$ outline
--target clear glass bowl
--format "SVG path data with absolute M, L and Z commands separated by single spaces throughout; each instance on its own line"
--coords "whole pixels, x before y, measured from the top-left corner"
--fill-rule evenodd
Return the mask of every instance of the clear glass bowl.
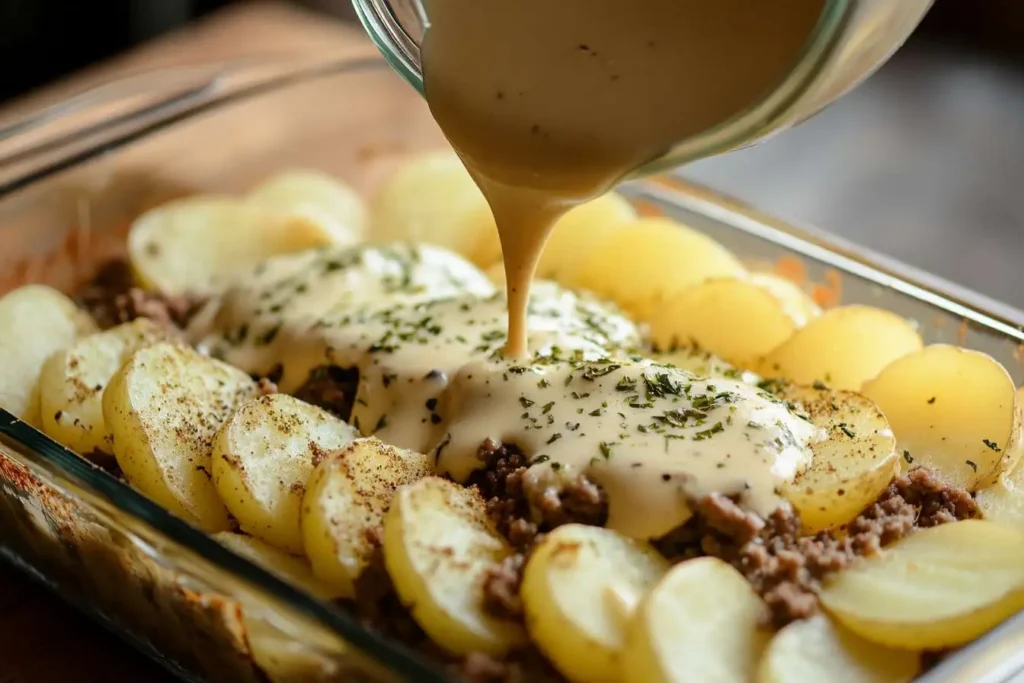
M 870 76 L 904 43 L 931 7 L 933 0 L 823 0 L 820 18 L 794 65 L 779 84 L 759 102 L 717 126 L 676 143 L 673 147 L 635 171 L 631 176 L 638 177 L 668 170 L 684 163 L 747 146 L 800 123 L 826 107 Z M 378 48 L 394 69 L 421 93 L 424 88 L 420 46 L 430 21 L 423 0 L 352 0 L 358 18 Z
M 121 252 L 129 222 L 147 207 L 192 192 L 240 192 L 277 169 L 300 166 L 332 172 L 367 194 L 404 156 L 445 145 L 421 98 L 380 60 L 315 63 L 285 59 L 260 59 L 151 73 L 109 85 L 20 120 L 0 122 L 0 293 L 25 282 L 43 282 L 67 290 L 91 276 L 100 262 Z M 294 589 L 229 551 L 35 430 L 0 410 L 0 555 L 110 627 L 186 680 L 231 683 L 238 681 L 443 681 L 444 673 L 397 645 L 366 631 L 343 611 Z M 1020 384 L 1024 314 L 810 229 L 793 227 L 705 189 L 663 178 L 629 184 L 624 190 L 644 212 L 666 213 L 709 233 L 747 261 L 803 274 L 805 286 L 845 303 L 862 302 L 888 308 L 917 321 L 927 341 L 950 341 L 989 352 L 1006 365 Z M 1010 622 L 928 674 L 926 681 L 1002 681 L 1001 674 L 1024 667 L 1024 623 Z

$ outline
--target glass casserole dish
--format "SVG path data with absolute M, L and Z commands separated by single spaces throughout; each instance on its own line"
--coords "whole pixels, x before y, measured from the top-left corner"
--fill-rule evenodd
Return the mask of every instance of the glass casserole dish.
M 169 199 L 197 192 L 241 192 L 276 170 L 298 166 L 324 170 L 367 194 L 407 155 L 446 146 L 421 99 L 378 59 L 319 64 L 281 59 L 193 67 L 151 74 L 103 88 L 0 127 L 0 293 L 26 282 L 41 282 L 68 291 L 89 278 L 99 263 L 120 253 L 129 224 L 140 212 Z M 0 411 L 0 551 L 6 559 L 43 582 L 188 680 L 227 681 L 300 680 L 447 680 L 444 674 L 403 648 L 361 628 L 348 614 L 297 590 L 231 552 L 9 414 Z M 926 342 L 949 342 L 989 353 L 1009 370 L 1018 386 L 1024 381 L 1021 359 L 1024 314 L 810 229 L 789 226 L 703 188 L 666 178 L 632 183 L 622 191 L 644 209 L 676 218 L 716 239 L 747 262 L 798 264 L 810 284 L 841 293 L 843 303 L 863 303 L 885 308 L 916 321 Z M 1018 617 L 946 660 L 920 679 L 930 681 L 1003 681 L 1024 667 L 1017 643 L 1024 638 L 1024 620 Z

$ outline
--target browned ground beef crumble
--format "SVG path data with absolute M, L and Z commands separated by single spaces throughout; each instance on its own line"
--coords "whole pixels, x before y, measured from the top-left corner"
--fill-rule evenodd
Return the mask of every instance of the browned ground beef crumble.
M 170 296 L 143 290 L 136 285 L 128 262 L 123 259 L 114 259 L 103 264 L 93 279 L 78 290 L 73 299 L 92 316 L 102 330 L 143 317 L 148 318 L 156 323 L 183 329 L 202 303 L 198 298 L 183 296 Z
M 314 368 L 304 384 L 293 393 L 295 397 L 324 409 L 342 419 L 348 421 L 351 415 L 359 379 L 358 370 L 354 368 L 348 369 L 333 365 L 325 365 Z
M 703 555 L 719 556 L 740 571 L 767 603 L 770 615 L 766 627 L 777 628 L 818 613 L 817 592 L 826 576 L 918 529 L 978 516 L 973 498 L 964 490 L 945 485 L 925 469 L 915 469 L 895 480 L 883 495 L 840 532 L 800 536 L 800 519 L 790 510 L 781 508 L 765 519 L 743 510 L 733 499 L 718 493 L 692 502 L 693 518 L 654 544 L 668 559 L 679 561 Z M 523 620 L 520 586 L 523 568 L 533 547 L 551 529 L 572 522 L 603 526 L 607 518 L 607 499 L 601 489 L 583 476 L 558 490 L 529 491 L 522 482 L 529 460 L 517 447 L 487 440 L 480 447 L 479 456 L 484 465 L 467 484 L 479 489 L 493 523 L 515 552 L 485 576 L 484 591 L 487 610 L 499 618 Z M 564 680 L 533 645 L 500 658 L 477 652 L 462 658 L 451 657 L 429 639 L 400 602 L 379 554 L 357 582 L 357 600 L 340 603 L 367 627 L 400 642 L 425 657 L 442 664 L 452 676 L 470 683 L 544 683 Z M 200 303 L 185 297 L 165 297 L 136 288 L 126 261 L 116 260 L 104 265 L 95 278 L 76 293 L 75 299 L 104 329 L 142 317 L 177 328 L 184 328 Z M 316 368 L 293 395 L 347 420 L 351 414 L 359 377 L 357 370 L 328 365 Z M 279 368 L 257 379 L 262 395 L 278 393 Z M 938 664 L 948 652 L 924 652 L 921 659 L 925 671 Z M 115 463 L 111 473 L 121 475 Z

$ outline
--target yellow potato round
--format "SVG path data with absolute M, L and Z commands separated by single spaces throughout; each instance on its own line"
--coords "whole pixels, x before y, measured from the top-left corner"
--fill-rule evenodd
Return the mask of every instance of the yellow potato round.
M 211 454 L 216 433 L 238 407 L 257 393 L 256 384 L 245 372 L 187 348 L 167 343 L 160 343 L 137 350 L 112 377 L 102 397 L 103 417 L 113 438 L 113 451 L 118 464 L 132 486 L 158 504 L 208 533 L 230 529 L 228 512 L 211 481 Z
M 362 239 L 368 220 L 366 207 L 356 191 L 334 177 L 318 171 L 298 169 L 292 169 L 275 174 L 250 191 L 246 198 L 247 202 L 262 209 L 273 212 L 297 221 L 308 221 L 332 236 L 334 244 L 353 245 Z
M 822 603 L 830 613 L 852 631 L 873 642 L 904 649 L 935 649 L 959 646 L 975 639 L 1024 607 L 1024 536 L 1017 530 L 987 521 L 967 520 L 921 530 L 889 547 L 880 555 L 869 557 L 829 578 L 821 593 Z
M 379 547 L 383 532 L 384 520 L 396 488 L 431 474 L 431 468 L 426 455 L 393 447 L 373 437 L 355 440 L 318 464 L 309 479 L 302 503 L 301 528 L 304 548 L 316 575 L 336 588 L 340 594 L 352 597 L 356 594 L 354 584 Z
M 585 251 L 588 245 L 596 244 L 615 230 L 620 225 L 636 221 L 639 217 L 632 205 L 622 195 L 612 192 L 572 209 L 556 222 L 546 243 L 537 268 L 537 277 L 550 279 L 565 285 L 574 286 L 581 259 L 581 252 Z
M 864 385 L 863 392 L 879 406 L 895 433 L 899 449 L 910 454 L 905 458 L 914 465 L 931 468 L 949 483 L 972 490 L 992 482 L 1004 471 L 1010 470 L 1020 458 L 1022 450 L 1020 412 L 1015 403 L 1015 389 L 1012 379 L 1003 366 L 986 354 L 947 345 L 931 345 L 922 350 L 899 359 L 887 367 L 873 380 Z
M 221 428 L 213 442 L 212 467 L 213 484 L 228 510 L 239 523 L 241 530 L 289 553 L 302 554 L 303 546 L 300 525 L 300 509 L 307 481 L 318 461 L 357 438 L 359 433 L 349 424 L 319 408 L 285 394 L 274 394 L 255 398 L 241 406 Z
M 226 197 L 198 195 L 166 203 L 143 214 L 134 221 L 128 237 L 128 256 L 135 274 L 144 287 L 171 294 L 211 294 L 234 274 L 245 271 L 273 256 L 331 244 L 335 238 L 328 230 L 312 222 L 281 216 L 238 199 Z
M 619 681 L 618 661 L 624 646 L 626 625 L 636 605 L 668 570 L 667 561 L 648 545 L 634 541 L 608 529 L 569 523 L 547 534 L 531 554 L 524 571 L 521 592 L 529 632 L 533 641 L 564 676 L 571 680 L 592 683 Z
M 401 601 L 409 610 L 417 623 L 435 643 L 453 654 L 480 652 L 498 655 L 524 643 L 526 639 L 521 624 L 493 617 L 484 607 L 483 583 L 487 570 L 510 555 L 511 550 L 488 521 L 483 501 L 475 489 L 465 488 L 446 479 L 427 477 L 398 489 L 385 520 L 383 549 L 386 568 Z
M 1001 474 L 995 482 L 987 483 L 977 491 L 975 500 L 984 518 L 1001 524 L 1010 525 L 1024 532 L 1024 463 L 1019 461 L 1012 469 Z M 1024 389 L 1019 389 L 1016 396 L 1018 421 L 1024 411 Z
M 856 393 L 806 387 L 787 386 L 780 393 L 782 397 L 795 403 L 798 411 L 807 415 L 813 424 L 824 431 L 826 438 L 810 445 L 813 455 L 812 465 L 785 488 L 785 495 L 800 515 L 804 531 L 809 534 L 839 527 L 850 522 L 883 493 L 900 470 L 900 457 L 896 448 L 896 440 L 885 418 L 872 401 Z
M 802 289 L 791 281 L 771 273 L 751 273 L 750 278 L 751 282 L 763 288 L 779 300 L 787 314 L 793 319 L 797 326 L 801 327 L 814 318 L 821 314 L 821 309 L 815 301 Z
M 820 615 L 791 623 L 774 636 L 758 667 L 757 683 L 889 683 L 905 683 L 913 680 L 920 668 L 920 656 L 915 652 L 893 649 L 868 641 Z
M 215 540 L 236 554 L 252 562 L 278 578 L 319 598 L 330 599 L 340 596 L 330 586 L 318 580 L 313 574 L 308 564 L 301 558 L 286 553 L 256 538 L 247 535 L 225 531 L 211 535 Z
M 739 366 L 750 366 L 766 353 L 790 337 L 797 330 L 797 324 L 778 299 L 763 288 L 749 281 L 737 279 L 712 279 L 673 295 L 650 320 L 651 336 L 655 345 L 661 348 L 688 346 L 703 349 Z
M 622 656 L 621 679 L 625 683 L 709 683 L 753 680 L 759 660 L 770 638 L 770 632 L 758 627 L 766 611 L 765 605 L 742 576 L 729 565 L 715 558 L 704 557 L 677 564 L 641 602 L 628 627 L 627 644 Z
M 503 263 L 499 261 L 485 270 L 485 275 L 495 286 L 504 287 L 506 283 L 506 277 Z
M 93 331 L 95 326 L 91 319 L 77 308 L 74 302 L 56 290 L 42 285 L 27 285 L 14 290 L 0 297 L 0 329 L 6 330 L 0 338 L 0 406 L 17 417 L 37 427 L 41 425 L 40 404 L 40 376 L 43 365 L 50 355 L 72 345 L 79 336 Z
M 489 267 L 501 256 L 493 253 L 493 242 L 497 235 L 495 223 L 486 200 L 455 152 L 445 151 L 417 156 L 406 162 L 387 180 L 371 203 L 369 239 L 374 242 L 408 241 L 435 244 L 461 254 L 481 267 Z
M 579 269 L 571 284 L 594 292 L 613 301 L 638 320 L 649 321 L 662 315 L 661 306 L 676 294 L 707 279 L 716 278 L 741 277 L 745 272 L 741 263 L 724 247 L 701 233 L 666 218 L 643 218 L 635 221 L 614 226 L 609 235 L 581 250 Z
M 173 341 L 177 336 L 174 332 L 147 319 L 141 318 L 104 331 L 83 337 L 72 346 L 51 356 L 44 365 L 40 377 L 41 424 L 45 433 L 72 450 L 86 457 L 95 457 L 101 454 L 112 455 L 111 436 L 102 414 L 102 394 L 112 376 L 135 350 L 162 341 Z
M 878 375 L 890 362 L 922 348 L 922 338 L 906 320 L 890 312 L 867 306 L 854 305 L 831 309 L 811 321 L 778 347 L 767 353 L 757 369 L 763 376 L 780 378 L 807 385 L 821 380 L 833 388 L 857 391 L 867 381 Z

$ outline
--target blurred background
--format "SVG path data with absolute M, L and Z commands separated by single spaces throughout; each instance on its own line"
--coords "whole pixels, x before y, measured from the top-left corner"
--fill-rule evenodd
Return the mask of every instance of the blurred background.
M 680 171 L 789 220 L 816 225 L 1024 309 L 1024 72 L 1024 0 L 937 0 L 934 9 L 906 47 L 869 82 L 813 120 L 760 146 L 696 164 Z M 0 0 L 0 104 L 53 80 L 188 24 L 233 2 L 226 0 Z M 324 21 L 353 20 L 348 0 L 298 0 L 294 3 L 322 15 Z

